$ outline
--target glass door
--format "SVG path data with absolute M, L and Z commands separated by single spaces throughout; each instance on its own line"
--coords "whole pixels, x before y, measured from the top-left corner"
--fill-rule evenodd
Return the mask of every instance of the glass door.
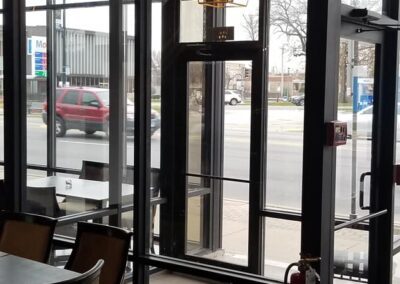
M 335 216 L 336 220 L 353 220 L 370 214 L 369 205 L 371 186 L 371 161 L 372 157 L 374 109 L 375 102 L 374 98 L 375 90 L 375 60 L 376 48 L 375 44 L 342 38 L 340 42 L 339 71 L 338 70 L 339 79 L 337 115 L 338 120 L 347 123 L 347 144 L 337 147 L 336 162 L 336 193 Z M 352 227 L 344 228 L 335 232 L 334 273 L 337 278 L 356 281 L 368 281 L 369 230 L 368 222 Z M 340 284 L 340 280 L 335 280 Z
M 251 78 L 245 74 L 251 71 L 252 61 L 210 61 L 202 62 L 188 61 L 187 66 L 187 132 L 186 201 L 186 244 L 185 253 L 190 256 L 246 266 L 248 265 L 249 208 L 250 160 Z M 217 83 L 212 76 L 218 73 L 224 78 L 222 85 Z

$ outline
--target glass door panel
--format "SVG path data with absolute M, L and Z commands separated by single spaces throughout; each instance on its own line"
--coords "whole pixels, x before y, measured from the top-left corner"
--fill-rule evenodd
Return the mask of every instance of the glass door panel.
M 211 61 L 209 62 L 189 62 L 187 66 L 188 73 L 187 104 L 187 180 L 186 187 L 187 195 L 186 206 L 187 210 L 186 223 L 186 254 L 193 256 L 211 259 L 218 261 L 247 266 L 248 260 L 249 208 L 249 175 L 250 153 L 250 126 L 251 108 L 250 104 L 251 84 L 250 77 L 245 76 L 246 70 L 251 69 L 251 61 Z M 213 78 L 217 74 L 223 78 L 223 84 Z
M 375 45 L 352 40 L 342 39 L 340 43 L 338 103 L 337 116 L 338 120 L 347 123 L 347 144 L 337 147 L 336 166 L 336 195 L 335 218 L 347 220 L 358 218 L 369 214 L 370 179 L 371 175 L 372 127 L 373 117 L 374 87 Z M 368 225 L 355 228 L 347 228 L 335 232 L 335 277 L 365 282 L 368 278 L 368 246 L 369 240 Z
M 393 236 L 393 262 L 392 275 L 393 283 L 397 283 L 400 282 L 400 222 L 400 186 L 395 184 L 394 199 L 395 197 L 394 204 L 394 213 Z M 397 92 L 398 100 L 396 111 L 397 117 L 396 140 L 396 149 L 395 164 L 398 165 L 400 164 L 400 105 L 399 101 L 400 95 L 400 91 Z

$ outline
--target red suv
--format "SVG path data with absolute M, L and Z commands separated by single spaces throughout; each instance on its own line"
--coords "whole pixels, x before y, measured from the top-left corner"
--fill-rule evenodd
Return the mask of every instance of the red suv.
M 109 131 L 109 89 L 86 87 L 70 87 L 68 88 L 60 88 L 56 90 L 56 137 L 63 137 L 68 129 L 77 129 L 85 132 L 90 135 L 98 131 L 104 131 L 108 137 Z M 134 105 L 128 99 L 127 104 L 126 132 L 133 134 L 134 126 Z M 151 122 L 151 135 L 160 127 L 160 119 L 158 113 L 152 109 Z M 44 123 L 47 123 L 47 103 L 43 103 L 43 107 L 42 116 Z

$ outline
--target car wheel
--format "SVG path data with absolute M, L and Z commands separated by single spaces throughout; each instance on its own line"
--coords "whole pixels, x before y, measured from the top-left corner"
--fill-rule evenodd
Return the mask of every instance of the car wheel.
M 230 105 L 232 105 L 233 106 L 238 104 L 238 100 L 236 99 L 231 99 L 230 101 Z
M 55 127 L 56 137 L 61 137 L 65 136 L 66 130 L 66 128 L 65 123 L 63 119 L 57 116 L 55 122 Z
M 300 100 L 297 105 L 300 106 L 304 106 L 304 100 Z
M 85 133 L 89 135 L 93 134 L 97 131 L 93 130 L 86 130 Z

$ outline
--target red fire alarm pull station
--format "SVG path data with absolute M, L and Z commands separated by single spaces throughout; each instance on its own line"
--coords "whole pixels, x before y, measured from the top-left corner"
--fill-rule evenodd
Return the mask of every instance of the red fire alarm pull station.
M 345 145 L 347 141 L 347 124 L 346 122 L 336 121 L 333 121 L 326 123 L 326 145 L 329 146 L 336 146 Z

